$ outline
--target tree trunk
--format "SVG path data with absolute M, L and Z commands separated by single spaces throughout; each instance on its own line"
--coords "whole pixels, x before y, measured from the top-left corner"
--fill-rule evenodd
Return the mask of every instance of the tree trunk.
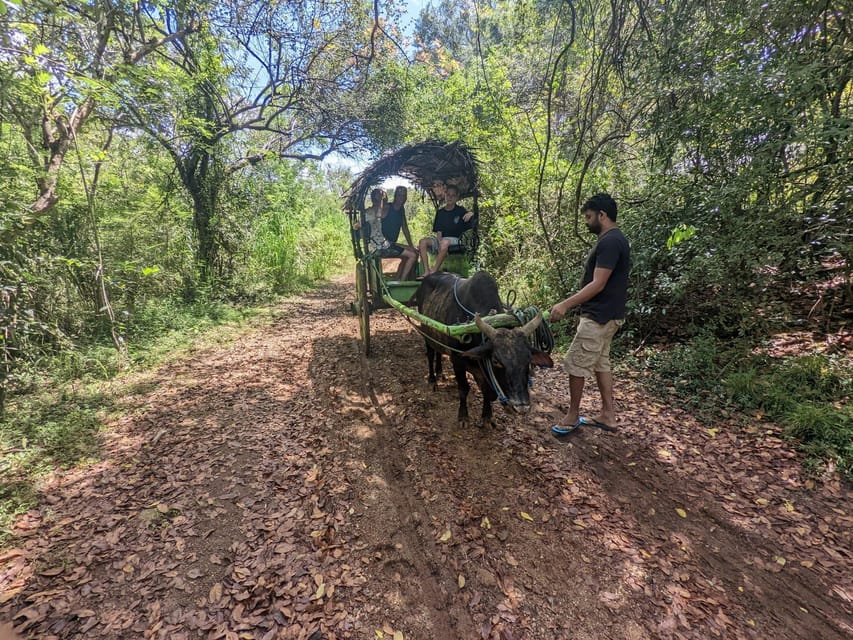
M 182 173 L 183 182 L 193 201 L 193 223 L 197 238 L 196 257 L 202 280 L 206 281 L 223 275 L 222 270 L 221 253 L 222 247 L 218 213 L 220 192 L 224 184 L 225 174 L 220 164 L 209 151 L 191 151 L 185 163 L 185 169 Z

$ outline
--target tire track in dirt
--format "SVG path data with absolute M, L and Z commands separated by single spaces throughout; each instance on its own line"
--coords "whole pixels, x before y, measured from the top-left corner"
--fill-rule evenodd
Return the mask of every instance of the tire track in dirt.
M 422 609 L 426 606 L 429 624 L 419 623 L 417 632 L 433 638 L 475 637 L 474 624 L 466 610 L 458 605 L 449 594 L 454 579 L 438 570 L 439 563 L 434 560 L 440 555 L 432 538 L 425 536 L 422 528 L 418 526 L 419 514 L 423 512 L 423 504 L 418 498 L 416 487 L 410 480 L 400 453 L 402 449 L 398 434 L 377 395 L 369 362 L 359 348 L 358 357 L 360 365 L 362 391 L 379 420 L 376 435 L 365 448 L 365 457 L 381 467 L 384 478 L 391 489 L 389 494 L 397 519 L 397 528 L 391 532 L 387 550 L 384 570 L 397 580 L 402 581 L 401 569 L 415 578 L 406 580 L 407 586 L 415 588 L 415 593 L 404 593 L 404 602 L 410 610 Z M 414 621 L 406 620 L 409 625 Z

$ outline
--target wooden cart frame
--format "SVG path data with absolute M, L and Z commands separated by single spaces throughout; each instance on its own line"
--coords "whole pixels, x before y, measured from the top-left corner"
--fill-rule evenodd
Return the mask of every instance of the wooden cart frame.
M 391 306 L 407 317 L 464 343 L 470 342 L 480 331 L 473 322 L 459 325 L 445 325 L 423 315 L 409 306 L 420 283 L 416 281 L 397 281 L 388 279 L 382 272 L 381 259 L 369 251 L 365 231 L 365 202 L 370 191 L 388 178 L 398 176 L 406 179 L 429 196 L 434 205 L 438 208 L 445 186 L 454 185 L 458 190 L 460 199 L 471 197 L 476 220 L 479 215 L 479 190 L 478 163 L 472 151 L 460 142 L 447 143 L 434 140 L 407 146 L 378 160 L 362 172 L 347 192 L 344 208 L 348 216 L 356 265 L 356 300 L 351 309 L 359 318 L 361 339 L 366 357 L 370 355 L 370 316 L 375 309 Z M 462 251 L 445 259 L 444 269 L 467 277 L 476 267 L 476 254 L 479 244 L 478 232 L 475 227 L 472 237 L 461 245 Z M 501 313 L 482 318 L 493 327 L 518 327 L 523 319 L 512 313 Z

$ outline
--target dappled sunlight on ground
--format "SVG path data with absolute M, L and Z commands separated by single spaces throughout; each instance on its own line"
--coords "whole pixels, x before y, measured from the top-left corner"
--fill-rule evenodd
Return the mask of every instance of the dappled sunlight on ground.
M 804 475 L 797 456 L 773 424 L 747 415 L 709 424 L 644 392 L 637 374 L 617 373 L 620 426 L 616 434 L 585 427 L 560 440 L 548 428 L 565 409 L 567 378 L 558 368 L 535 373 L 532 411 L 524 417 L 495 407 L 497 428 L 460 428 L 456 421 L 458 397 L 451 373 L 433 390 L 427 383 L 423 341 L 395 310 L 373 314 L 375 357 L 361 356 L 356 319 L 344 314 L 353 286 L 345 280 L 285 303 L 272 326 L 249 332 L 232 345 L 165 365 L 121 400 L 128 411 L 103 436 L 103 460 L 89 467 L 60 472 L 43 488 L 41 505 L 18 519 L 13 547 L 2 556 L 0 614 L 36 638 L 160 637 L 178 640 L 201 637 L 362 639 L 367 637 L 523 639 L 676 638 L 843 638 L 850 633 L 850 492 L 834 480 L 818 484 Z M 468 409 L 478 416 L 481 396 L 473 390 Z M 588 415 L 598 407 L 590 394 L 581 409 Z

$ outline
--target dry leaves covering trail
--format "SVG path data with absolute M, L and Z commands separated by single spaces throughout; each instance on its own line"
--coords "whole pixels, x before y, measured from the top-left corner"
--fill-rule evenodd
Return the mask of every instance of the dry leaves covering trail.
M 833 481 L 815 485 L 802 476 L 798 461 L 772 425 L 740 420 L 708 426 L 644 393 L 624 374 L 616 391 L 623 421 L 618 434 L 580 430 L 561 443 L 547 435 L 550 417 L 564 400 L 567 380 L 559 370 L 536 374 L 534 412 L 523 419 L 498 411 L 499 429 L 457 428 L 455 383 L 448 378 L 434 394 L 426 385 L 422 342 L 398 312 L 380 310 L 372 318 L 375 357 L 361 358 L 355 320 L 345 310 L 353 285 L 341 282 L 283 305 L 273 325 L 243 337 L 233 346 L 199 352 L 144 379 L 125 398 L 127 413 L 104 434 L 102 460 L 88 468 L 56 474 L 45 488 L 40 506 L 17 521 L 15 545 L 0 556 L 0 619 L 13 622 L 23 636 L 32 638 L 387 639 L 391 640 L 729 638 L 851 638 L 851 520 L 849 491 Z M 479 393 L 471 398 L 472 414 L 479 412 Z

